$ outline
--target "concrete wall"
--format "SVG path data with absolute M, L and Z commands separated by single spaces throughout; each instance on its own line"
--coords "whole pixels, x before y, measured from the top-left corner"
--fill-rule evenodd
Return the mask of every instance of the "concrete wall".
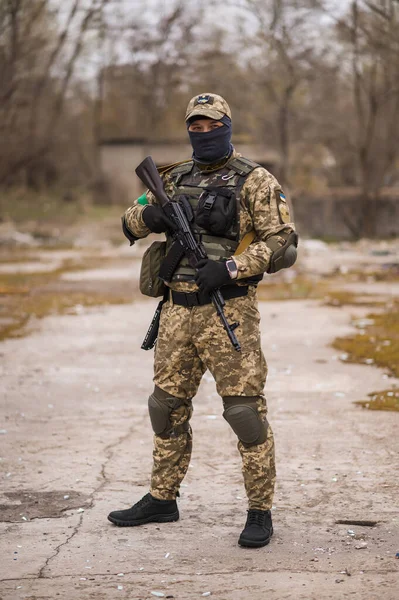
M 146 156 L 151 155 L 157 165 L 164 165 L 189 159 L 192 154 L 191 144 L 178 142 L 152 143 L 144 141 L 134 143 L 130 142 L 125 143 L 120 142 L 106 142 L 100 145 L 100 149 L 102 172 L 111 185 L 115 193 L 124 195 L 129 200 L 136 198 L 142 193 L 143 187 L 135 172 L 135 168 Z M 277 155 L 256 144 L 245 144 L 239 143 L 236 147 L 241 154 L 250 158 L 272 170 L 278 159 Z

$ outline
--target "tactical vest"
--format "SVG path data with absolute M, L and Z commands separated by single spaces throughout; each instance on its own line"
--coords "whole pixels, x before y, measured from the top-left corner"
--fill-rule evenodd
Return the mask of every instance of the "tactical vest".
M 169 173 L 172 190 L 170 197 L 173 201 L 178 201 L 180 197 L 185 196 L 191 206 L 194 216 L 196 215 L 199 199 L 205 189 L 217 190 L 223 188 L 235 192 L 230 202 L 235 202 L 235 218 L 229 229 L 221 236 L 212 234 L 208 231 L 199 227 L 194 220 L 191 224 L 193 232 L 197 241 L 201 242 L 209 258 L 213 260 L 221 260 L 231 257 L 239 245 L 240 223 L 240 192 L 247 176 L 259 165 L 251 160 L 241 157 L 234 157 L 224 167 L 213 172 L 207 172 L 200 169 L 192 160 L 174 167 Z M 173 276 L 171 281 L 194 281 L 195 271 L 189 264 L 187 258 L 183 257 Z M 166 249 L 166 254 L 170 249 L 172 240 L 168 235 Z

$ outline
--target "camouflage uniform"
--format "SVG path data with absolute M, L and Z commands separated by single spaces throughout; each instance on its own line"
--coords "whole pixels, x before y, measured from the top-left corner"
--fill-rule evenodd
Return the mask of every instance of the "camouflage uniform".
M 250 285 L 246 296 L 226 300 L 225 312 L 229 322 L 240 322 L 236 334 L 243 348 L 240 353 L 233 349 L 212 304 L 190 307 L 174 304 L 171 297 L 163 306 L 154 364 L 154 392 L 150 399 L 168 407 L 169 416 L 167 429 L 158 432 L 155 427 L 151 494 L 158 499 L 171 500 L 175 498 L 189 465 L 192 446 L 192 432 L 189 422 L 192 412 L 192 402 L 204 373 L 208 368 L 215 380 L 218 394 L 222 397 L 225 409 L 245 401 L 257 412 L 264 427 L 264 436 L 252 443 L 238 440 L 238 449 L 241 455 L 243 476 L 250 509 L 266 510 L 271 508 L 275 481 L 274 440 L 272 430 L 266 419 L 267 407 L 263 393 L 267 372 L 267 366 L 261 347 L 258 310 L 255 285 Z M 246 278 L 263 273 L 268 269 L 272 252 L 268 244 L 268 238 L 279 239 L 279 234 L 294 231 L 289 218 L 289 211 L 279 183 L 266 169 L 257 166 L 245 179 L 240 192 L 239 241 L 250 231 L 255 230 L 256 238 L 244 252 L 233 257 L 238 269 L 237 286 Z M 150 233 L 143 220 L 142 211 L 146 208 L 137 202 L 125 212 L 125 224 L 135 237 L 142 238 Z M 229 162 L 239 155 L 234 151 L 228 162 L 210 170 L 197 167 L 197 185 L 205 187 L 212 178 L 229 168 Z M 190 292 L 199 290 L 193 281 L 174 281 L 169 285 L 174 291 Z M 166 192 L 171 199 L 177 192 L 172 170 L 163 174 Z M 151 193 L 147 193 L 148 203 L 157 203 Z M 192 173 L 183 177 L 179 185 L 184 185 L 185 177 L 193 177 Z
M 240 209 L 239 242 L 250 231 L 255 230 L 256 238 L 244 252 L 238 256 L 233 256 L 238 268 L 238 279 L 244 278 L 263 273 L 267 270 L 272 252 L 267 242 L 269 238 L 277 236 L 281 232 L 289 232 L 294 230 L 294 225 L 290 220 L 289 209 L 280 185 L 274 176 L 264 168 L 258 167 L 247 176 L 240 194 Z M 136 201 L 125 213 L 125 222 L 129 230 L 138 238 L 146 237 L 150 232 L 143 221 L 142 214 L 145 207 Z M 163 177 L 166 192 L 171 199 L 175 195 L 176 187 L 171 180 L 172 171 L 167 171 Z M 198 289 L 195 283 L 173 282 L 170 287 L 177 291 L 191 292 Z M 198 180 L 198 185 L 207 186 L 210 174 L 215 175 L 216 171 L 209 172 L 205 169 L 201 169 L 202 178 Z M 158 203 L 149 191 L 146 195 L 148 203 Z M 235 150 L 230 160 L 239 155 Z M 229 162 L 222 166 L 228 166 Z

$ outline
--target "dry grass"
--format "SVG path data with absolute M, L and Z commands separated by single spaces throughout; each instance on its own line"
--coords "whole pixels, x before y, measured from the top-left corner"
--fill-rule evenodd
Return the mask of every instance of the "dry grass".
M 45 192 L 35 192 L 16 188 L 0 195 L 0 214 L 5 226 L 9 223 L 11 228 L 15 228 L 19 232 L 31 234 L 40 245 L 47 247 L 68 248 L 77 237 L 88 235 L 95 240 L 106 240 L 116 245 L 122 243 L 123 237 L 120 218 L 127 206 L 107 205 L 95 205 L 86 191 L 76 191 L 75 195 L 66 201 L 64 193 L 56 190 Z M 29 251 L 34 253 L 33 249 Z
M 115 304 L 120 304 L 132 301 L 132 291 L 121 284 L 110 286 L 106 281 L 91 285 L 84 281 L 74 282 L 63 282 L 59 279 L 63 273 L 103 266 L 108 260 L 104 258 L 87 257 L 82 261 L 67 260 L 63 262 L 62 266 L 52 271 L 46 272 L 0 274 L 0 340 L 25 336 L 33 329 L 36 320 L 50 315 L 65 314 L 76 314 L 84 307 Z
M 375 267 L 363 270 L 353 270 L 349 271 L 348 276 L 351 281 L 360 282 L 397 282 L 399 279 L 399 264 L 393 263 L 388 263 L 381 265 L 379 269 Z
M 339 307 L 345 305 L 349 305 L 371 307 L 383 306 L 386 303 L 381 300 L 377 300 L 375 296 L 364 294 L 360 295 L 342 290 L 330 290 L 324 298 L 324 304 L 328 306 Z

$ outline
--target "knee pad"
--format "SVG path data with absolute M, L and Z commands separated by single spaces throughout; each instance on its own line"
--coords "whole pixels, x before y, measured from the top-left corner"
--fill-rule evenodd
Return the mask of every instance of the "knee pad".
M 258 445 L 264 443 L 267 438 L 267 429 L 268 425 L 267 421 L 263 421 L 258 409 L 257 401 L 259 397 L 252 397 L 238 396 L 236 397 L 231 396 L 223 398 L 224 408 L 223 416 L 229 424 L 241 442 L 246 446 Z
M 178 435 L 183 432 L 188 430 L 189 427 L 188 422 L 173 428 L 170 418 L 171 412 L 183 404 L 184 404 L 183 400 L 170 395 L 165 392 L 159 387 L 155 386 L 154 391 L 150 396 L 148 402 L 149 413 L 152 426 L 154 433 L 158 435 L 174 433 Z

